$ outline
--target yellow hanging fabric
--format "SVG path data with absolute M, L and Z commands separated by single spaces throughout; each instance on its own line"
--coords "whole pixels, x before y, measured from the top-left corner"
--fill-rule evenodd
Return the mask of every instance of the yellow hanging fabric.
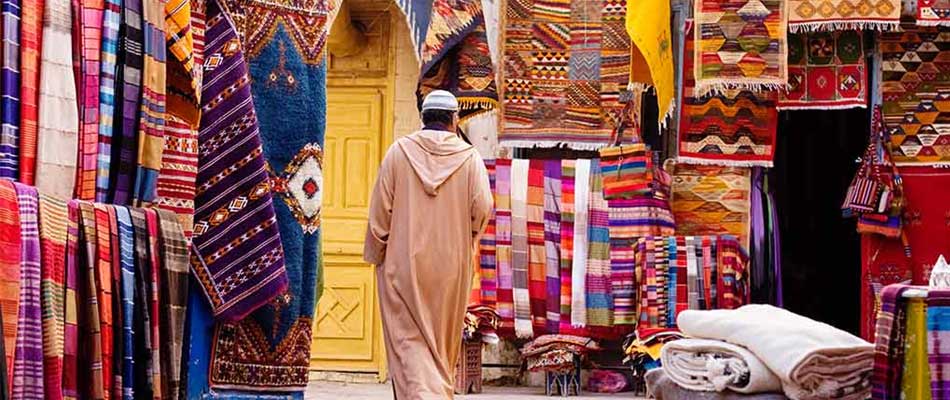
M 626 29 L 632 41 L 631 52 L 631 87 L 641 90 L 648 86 L 655 87 L 659 108 L 659 123 L 664 127 L 668 117 L 672 115 L 674 107 L 674 70 L 672 52 L 672 40 L 670 28 L 670 0 L 639 0 L 627 2 Z
M 902 381 L 902 399 L 931 400 L 930 379 L 927 344 L 926 316 L 926 307 L 924 299 L 914 298 L 907 303 L 907 314 L 905 338 L 905 356 Z

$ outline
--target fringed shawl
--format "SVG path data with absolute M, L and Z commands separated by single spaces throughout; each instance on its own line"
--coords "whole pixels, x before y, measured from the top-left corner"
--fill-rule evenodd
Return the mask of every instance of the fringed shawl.
M 603 197 L 602 178 L 599 161 L 593 159 L 591 169 L 591 183 L 589 211 L 589 250 L 587 261 L 587 324 L 591 326 L 608 327 L 613 324 L 612 313 L 613 305 L 610 287 L 610 245 L 609 222 L 609 210 L 607 202 Z
M 529 289 L 529 254 L 528 209 L 527 200 L 528 196 L 529 160 L 523 159 L 516 159 L 512 161 L 511 184 L 512 235 L 512 262 L 513 278 L 512 282 L 515 314 L 515 333 L 520 338 L 529 338 L 533 336 Z
M 495 213 L 496 225 L 496 257 L 498 282 L 497 293 L 497 309 L 500 319 L 499 333 L 514 333 L 514 325 L 513 273 L 512 264 L 512 201 L 511 197 L 512 161 L 508 159 L 498 159 L 496 163 L 495 201 L 496 205 Z
M 63 374 L 65 319 L 66 314 L 65 299 L 66 294 L 65 281 L 67 230 L 67 206 L 64 201 L 41 194 L 39 198 L 39 230 L 41 250 L 41 298 L 43 333 L 43 348 L 44 360 L 43 371 L 46 399 L 57 400 L 63 398 Z
M 3 336 L 7 369 L 7 382 L 12 383 L 12 373 L 13 369 L 19 318 L 18 314 L 21 291 L 20 287 L 21 233 L 21 226 L 17 200 L 17 193 L 13 182 L 5 179 L 0 179 L 0 271 L 4 271 L 0 278 L 0 284 L 3 288 L 0 292 L 0 310 L 3 314 Z
M 43 367 L 43 343 L 42 314 L 40 302 L 41 282 L 41 260 L 38 218 L 38 193 L 34 187 L 16 183 L 20 221 L 21 245 L 20 268 L 20 292 L 17 335 L 13 373 L 13 379 L 10 383 L 14 399 L 43 398 L 44 394 Z
M 546 280 L 546 332 L 553 334 L 559 332 L 560 322 L 560 258 L 560 240 L 561 198 L 562 194 L 561 181 L 562 166 L 560 160 L 545 160 L 544 165 L 544 231 L 546 262 L 545 276 Z

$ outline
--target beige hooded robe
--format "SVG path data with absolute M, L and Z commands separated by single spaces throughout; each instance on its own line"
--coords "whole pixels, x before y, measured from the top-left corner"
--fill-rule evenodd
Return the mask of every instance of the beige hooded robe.
M 369 223 L 364 246 L 364 260 L 377 266 L 377 284 L 390 374 L 398 400 L 431 399 L 452 399 L 455 365 L 460 352 L 463 323 L 472 280 L 475 240 L 487 223 L 493 200 L 486 168 L 476 150 L 449 131 L 423 130 L 398 140 L 389 150 L 382 163 L 372 197 L 369 212 Z

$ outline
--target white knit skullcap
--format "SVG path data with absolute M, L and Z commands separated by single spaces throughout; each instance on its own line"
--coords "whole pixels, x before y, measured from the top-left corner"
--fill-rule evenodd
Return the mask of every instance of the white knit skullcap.
M 443 90 L 435 90 L 426 96 L 422 104 L 422 111 L 431 110 L 437 110 L 458 111 L 459 106 L 456 97 L 450 92 Z

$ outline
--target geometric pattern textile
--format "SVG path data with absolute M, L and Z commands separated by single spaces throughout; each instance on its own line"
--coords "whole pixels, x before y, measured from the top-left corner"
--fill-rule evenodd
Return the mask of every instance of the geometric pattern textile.
M 917 24 L 923 26 L 950 26 L 950 0 L 917 0 Z
M 576 150 L 592 150 L 608 145 L 611 134 L 624 108 L 624 103 L 633 97 L 627 89 L 630 78 L 631 41 L 625 28 L 626 2 L 618 0 L 591 1 L 545 0 L 509 0 L 506 7 L 507 20 L 503 29 L 504 62 L 502 75 L 503 121 L 498 141 L 506 147 L 554 147 L 563 145 Z
M 786 20 L 788 15 L 785 9 L 786 3 L 782 0 L 724 0 L 720 1 L 695 1 L 694 15 L 696 26 L 694 33 L 696 42 L 695 51 L 695 74 L 697 94 L 705 94 L 729 88 L 756 90 L 785 88 L 788 80 L 787 69 Z
M 684 163 L 708 165 L 772 167 L 776 143 L 777 113 L 776 109 L 777 91 L 758 92 L 738 89 L 728 89 L 706 96 L 695 94 L 695 83 L 691 73 L 694 41 L 688 30 L 691 24 L 687 22 L 686 43 L 684 49 L 684 83 L 678 144 L 678 160 Z
M 892 31 L 898 28 L 901 11 L 901 0 L 788 0 L 789 19 L 788 24 L 789 31 L 793 33 L 816 31 L 875 30 Z M 923 0 L 919 3 L 932 3 L 934 0 Z
M 787 92 L 781 90 L 777 109 L 782 110 L 866 108 L 867 107 L 867 71 L 863 43 L 863 34 L 859 31 L 837 31 L 794 34 L 789 34 L 789 87 Z
M 673 182 L 672 207 L 676 223 L 678 235 L 720 235 L 727 234 L 737 236 L 741 247 L 747 248 L 750 226 L 751 169 L 747 168 L 676 164 Z
M 906 26 L 903 33 L 883 33 L 879 40 L 883 61 L 883 77 L 882 82 L 884 122 L 890 136 L 892 156 L 896 165 L 950 165 L 950 67 L 950 32 L 935 28 Z

